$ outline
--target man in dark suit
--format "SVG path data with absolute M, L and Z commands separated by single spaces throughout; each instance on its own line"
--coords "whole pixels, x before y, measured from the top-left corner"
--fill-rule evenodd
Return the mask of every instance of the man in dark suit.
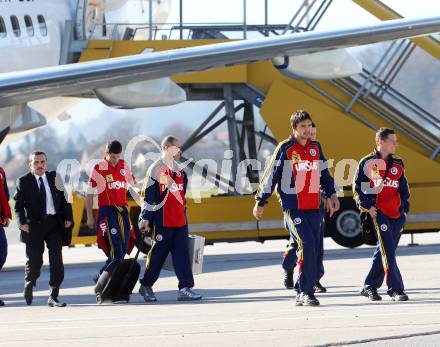
M 17 180 L 15 199 L 15 211 L 21 233 L 20 238 L 26 245 L 26 252 L 27 260 L 25 268 L 25 276 L 24 297 L 28 305 L 32 305 L 33 295 L 33 289 L 40 274 L 41 267 L 43 263 L 44 242 L 46 242 L 49 254 L 50 272 L 50 295 L 47 304 L 52 307 L 62 307 L 67 305 L 58 300 L 59 289 L 64 277 L 64 269 L 62 257 L 62 247 L 65 236 L 66 230 L 72 226 L 73 217 L 71 205 L 67 202 L 62 182 L 58 179 L 55 171 L 47 171 L 47 155 L 43 152 L 33 152 L 29 158 L 30 172 Z

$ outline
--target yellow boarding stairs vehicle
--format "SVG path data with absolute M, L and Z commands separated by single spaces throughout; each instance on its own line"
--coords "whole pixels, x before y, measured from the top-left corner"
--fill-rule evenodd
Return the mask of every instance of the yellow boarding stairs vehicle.
M 332 237 L 338 244 L 348 247 L 356 247 L 363 243 L 359 228 L 359 216 L 352 197 L 351 186 L 357 162 L 374 148 L 374 135 L 377 128 L 385 125 L 395 129 L 400 143 L 398 154 L 404 158 L 411 192 L 411 208 L 404 233 L 440 231 L 440 120 L 394 88 L 392 82 L 412 53 L 418 51 L 430 57 L 433 71 L 439 71 L 440 43 L 432 38 L 425 37 L 390 44 L 386 47 L 376 65 L 370 70 L 364 67 L 360 75 L 332 80 L 295 80 L 287 77 L 269 61 L 173 76 L 172 80 L 185 90 L 189 100 L 218 100 L 220 104 L 183 145 L 183 152 L 221 124 L 228 123 L 230 149 L 234 152 L 233 166 L 237 167 L 239 160 L 260 158 L 262 144 L 272 146 L 290 135 L 289 118 L 293 110 L 304 109 L 311 114 L 318 128 L 318 139 L 322 143 L 327 158 L 333 158 L 332 171 L 340 190 L 341 210 L 332 218 L 326 218 L 326 235 Z M 203 198 L 200 204 L 189 197 L 187 211 L 190 224 L 190 232 L 205 237 L 207 243 L 288 238 L 288 232 L 284 229 L 280 207 L 276 198 L 272 196 L 265 210 L 264 219 L 258 223 L 252 216 L 254 201 L 251 194 L 239 194 L 234 188 L 235 177 L 224 179 L 214 172 L 206 172 L 208 176 L 222 186 L 227 194 Z M 79 60 L 84 61 L 138 54 L 148 48 L 155 51 L 208 44 L 227 40 L 227 33 L 239 30 L 234 26 L 185 26 L 181 23 L 175 28 L 168 28 L 165 35 L 157 35 L 167 40 L 90 40 Z M 95 242 L 95 238 L 85 225 L 84 197 L 75 194 L 73 203 L 75 222 L 72 244 L 90 244 Z M 246 30 L 265 35 L 282 32 L 285 26 L 266 25 L 255 26 L 248 25 Z M 371 5 L 371 12 L 383 20 L 398 16 L 394 12 Z M 130 215 L 135 226 L 140 208 L 134 201 L 130 201 Z M 249 169 L 246 175 L 251 183 L 258 183 L 258 173 Z M 258 130 L 254 114 L 257 107 L 265 126 Z M 176 31 L 182 36 L 182 30 L 190 39 L 170 39 Z M 310 30 L 299 23 L 292 23 L 291 30 Z M 226 115 L 213 122 L 223 109 Z M 321 6 L 314 18 L 321 18 Z M 359 1 L 363 4 L 381 2 L 375 1 Z M 129 28 L 131 33 L 137 28 Z

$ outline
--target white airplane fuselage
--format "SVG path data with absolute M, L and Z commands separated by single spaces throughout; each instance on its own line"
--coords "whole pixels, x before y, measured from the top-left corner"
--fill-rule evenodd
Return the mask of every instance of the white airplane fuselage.
M 0 21 L 3 21 L 4 31 L 0 32 L 0 60 L 9 63 L 0 65 L 0 73 L 24 70 L 57 65 L 59 64 L 60 58 L 62 37 L 66 21 L 72 19 L 72 13 L 71 2 L 66 0 L 26 0 L 22 1 L 16 0 L 0 0 Z M 18 20 L 18 31 L 15 26 Z
M 0 0 L 0 61 L 6 62 L 0 65 L 0 73 L 12 72 L 58 65 L 60 61 L 62 37 L 66 21 L 72 19 L 72 2 L 65 0 Z M 31 110 L 27 105 L 21 105 L 0 109 L 0 131 L 10 128 L 12 132 L 24 132 L 28 129 L 32 129 L 39 124 L 44 124 L 47 119 L 56 117 L 77 102 L 70 98 L 52 98 L 42 101 L 38 101 L 28 105 L 36 108 Z M 38 106 L 44 106 L 47 111 L 43 117 L 38 115 Z M 17 136 L 9 135 L 6 142 L 13 141 Z M 16 125 L 17 117 L 23 117 L 23 121 Z M 25 121 L 29 122 L 28 126 L 22 126 Z
M 116 11 L 134 0 L 0 0 L 0 61 L 5 62 L 0 65 L 0 73 L 5 73 L 60 65 L 62 47 L 63 43 L 65 29 L 67 21 L 80 22 L 87 28 L 97 25 L 98 31 L 102 32 L 102 16 L 96 15 L 95 11 L 99 11 L 109 13 L 111 19 L 118 22 L 129 23 L 133 20 L 139 19 L 139 13 L 123 13 L 118 15 Z M 43 125 L 48 120 L 63 114 L 81 99 L 66 97 L 57 97 L 30 102 L 29 104 L 0 109 L 0 133 L 5 129 L 10 128 L 10 134 L 15 133 L 23 134 L 28 129 L 32 129 L 39 125 Z M 170 0 L 154 1 L 153 20 L 165 20 L 169 11 Z M 141 3 L 137 0 L 135 4 L 143 10 L 145 2 Z M 17 136 L 9 135 L 6 142 L 13 141 Z M 77 15 L 77 9 L 82 7 L 84 12 Z M 19 120 L 21 116 L 28 126 L 22 126 L 23 122 Z M 161 100 L 156 104 L 160 105 Z
M 64 42 L 66 25 L 74 23 L 77 37 L 82 40 L 93 38 L 113 38 L 114 33 L 122 34 L 129 25 L 121 25 L 114 27 L 107 22 L 106 26 L 107 30 L 102 30 L 106 19 L 114 23 L 135 23 L 145 19 L 144 9 L 151 0 L 0 0 L 0 61 L 6 62 L 0 65 L 0 73 L 4 73 L 55 66 L 60 64 L 63 46 L 71 43 Z M 156 80 L 150 80 L 118 86 L 112 86 L 93 90 L 97 98 L 110 107 L 130 108 L 149 107 L 171 105 L 185 101 L 186 95 L 183 89 L 167 78 Z M 345 77 L 360 73 L 362 65 L 344 49 L 327 52 L 321 52 L 292 57 L 279 57 L 273 59 L 276 68 L 287 77 L 297 79 L 327 79 Z M 26 104 L 0 109 L 0 132 L 8 128 L 10 133 L 28 130 L 44 124 L 47 120 L 63 114 L 80 99 L 75 98 L 60 97 L 35 101 Z M 152 22 L 157 23 L 166 21 L 170 10 L 171 0 L 152 0 L 154 4 Z M 145 40 L 146 31 L 138 37 Z

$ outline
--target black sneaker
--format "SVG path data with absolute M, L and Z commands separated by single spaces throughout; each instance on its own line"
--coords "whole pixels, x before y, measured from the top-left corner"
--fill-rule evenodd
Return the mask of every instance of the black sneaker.
M 320 302 L 318 301 L 313 293 L 301 293 L 301 297 L 302 305 L 305 306 L 319 306 L 320 304 Z
M 143 297 L 145 302 L 156 302 L 157 300 L 157 299 L 153 291 L 152 287 L 146 286 L 141 285 L 139 289 L 139 294 Z
M 294 284 L 293 275 L 294 275 L 293 270 L 284 270 L 284 272 L 283 283 L 286 289 L 292 289 L 294 288 Z
M 4 301 L 0 299 L 0 306 L 5 306 L 5 305 Z
M 25 283 L 24 292 L 24 297 L 27 305 L 31 305 L 33 300 L 33 286 L 31 283 L 27 282 Z
M 381 301 L 382 299 L 382 297 L 377 293 L 377 289 L 369 286 L 370 287 L 365 287 L 361 290 L 360 294 L 363 296 L 367 297 L 369 300 L 374 301 Z
M 403 289 L 396 289 L 391 295 L 391 299 L 394 301 L 408 301 L 408 295 L 406 295 Z
M 314 293 L 326 293 L 327 291 L 326 287 L 322 286 L 319 281 L 315 284 L 315 285 L 313 289 L 314 289 Z

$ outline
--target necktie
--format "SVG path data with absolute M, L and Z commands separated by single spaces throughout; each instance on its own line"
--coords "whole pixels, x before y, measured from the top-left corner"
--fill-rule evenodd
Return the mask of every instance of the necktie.
M 42 177 L 39 177 L 39 192 L 42 205 L 42 215 L 46 215 L 46 210 L 47 212 L 46 205 L 46 191 L 44 183 Z

